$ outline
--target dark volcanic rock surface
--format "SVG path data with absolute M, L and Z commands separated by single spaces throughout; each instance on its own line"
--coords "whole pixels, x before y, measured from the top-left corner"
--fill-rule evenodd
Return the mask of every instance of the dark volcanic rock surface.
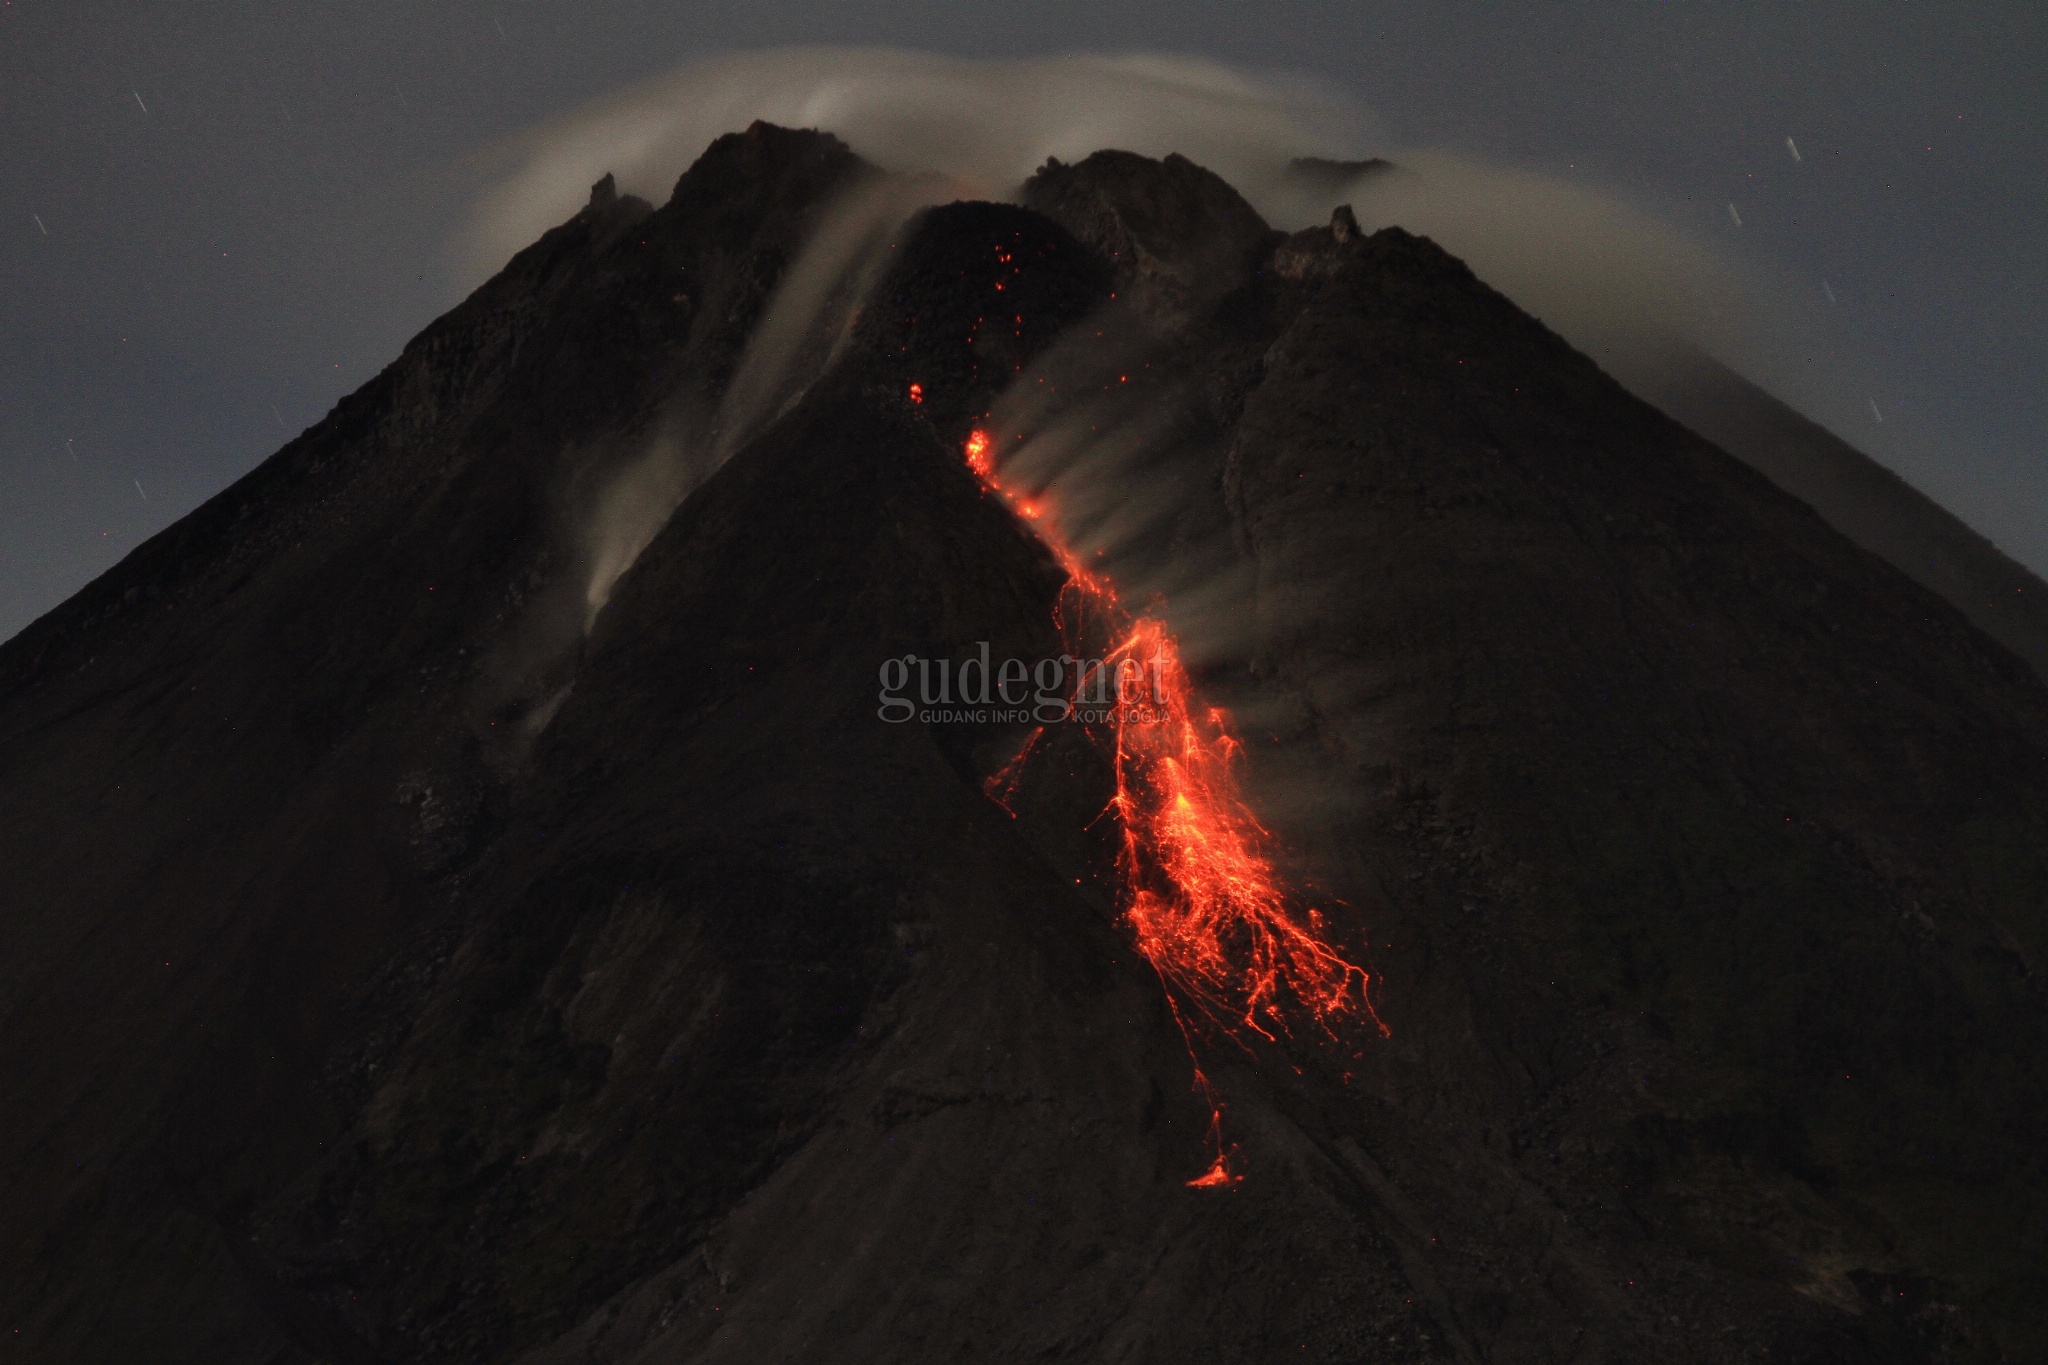
M 816 225 L 878 178 L 832 138 L 759 126 L 716 143 L 658 210 L 606 186 L 307 435 L 0 650 L 0 1064 L 6 1095 L 0 1358 L 39 1361 L 2024 1360 L 2042 1356 L 2048 1051 L 2048 690 L 2018 658 L 1749 469 L 1638 401 L 1430 244 L 1398 232 L 1277 234 L 1200 167 L 1107 153 L 1040 173 L 1017 206 L 951 205 L 906 224 L 855 321 L 804 354 L 835 355 L 681 504 L 583 632 L 584 524 L 642 450 L 708 423 Z M 1201 685 L 1244 717 L 1251 787 L 1346 949 L 1371 961 L 1390 1039 L 1202 1046 L 1245 1181 L 1198 1190 L 1208 1116 L 1159 983 L 1122 934 L 1101 857 L 1102 761 L 1066 735 L 1032 774 L 1011 818 L 980 786 L 1022 736 L 1014 727 L 884 725 L 874 714 L 882 658 L 1057 655 L 1057 562 L 961 464 L 962 437 L 1018 383 L 1045 387 L 1038 422 L 1114 399 L 1155 413 L 1172 464 L 1125 468 L 1125 499 L 1163 507 L 1128 563 L 1220 556 L 1243 589 Z

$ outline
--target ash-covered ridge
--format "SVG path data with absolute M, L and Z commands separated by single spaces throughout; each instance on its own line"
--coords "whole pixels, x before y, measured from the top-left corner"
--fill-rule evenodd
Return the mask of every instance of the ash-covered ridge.
M 589 520 L 653 446 L 710 432 L 769 317 L 847 205 L 886 181 L 830 135 L 760 126 L 716 141 L 659 208 L 609 191 L 519 256 L 316 428 L 0 650 L 0 1155 L 12 1179 L 0 1217 L 0 1358 L 45 1361 L 1774 1360 L 2023 1361 L 2043 1352 L 2048 1065 L 2048 690 L 2018 656 L 1749 467 L 1641 402 L 1423 238 L 1349 224 L 1280 235 L 1201 167 L 1108 153 L 1041 171 L 1011 205 L 936 205 L 846 257 L 796 354 L 740 446 L 705 464 L 587 622 Z M 982 791 L 1021 731 L 878 721 L 875 666 L 886 656 L 1057 655 L 1060 564 L 961 459 L 967 432 L 997 419 L 1075 439 L 1055 489 L 1091 489 L 1119 582 L 1221 582 L 1196 683 L 1242 721 L 1247 787 L 1340 941 L 1369 967 L 1388 1039 L 1224 1047 L 1205 1055 L 1246 1179 L 1198 1190 L 1208 1115 L 1158 981 L 1115 920 L 1100 760 L 1071 745 L 1002 808 Z M 1142 459 L 1081 439 L 1095 415 L 1118 417 Z

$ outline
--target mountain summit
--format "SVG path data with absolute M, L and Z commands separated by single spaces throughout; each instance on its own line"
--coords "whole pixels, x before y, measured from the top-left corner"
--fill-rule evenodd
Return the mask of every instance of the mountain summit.
M 1110 152 L 1043 168 L 1009 204 L 932 202 L 942 190 L 872 168 L 829 135 L 759 125 L 714 142 L 658 209 L 600 182 L 585 209 L 530 247 L 314 428 L 0 650 L 0 1159 L 0 1360 L 255 1362 L 1558 1361 L 2020 1361 L 2048 1349 L 2048 688 L 2021 657 L 1757 471 L 1641 401 L 1427 240 L 1353 221 L 1283 235 L 1201 166 Z M 1082 715 L 1088 687 L 1109 687 L 1114 719 Z

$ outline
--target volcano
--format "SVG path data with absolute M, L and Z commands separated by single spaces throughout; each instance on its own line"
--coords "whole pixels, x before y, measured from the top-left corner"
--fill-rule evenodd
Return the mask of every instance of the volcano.
M 874 169 L 829 134 L 758 125 L 713 143 L 658 209 L 610 183 L 277 455 L 0 649 L 1 1360 L 86 1362 L 1735 1361 L 2022 1361 L 2048 1356 L 2048 694 L 2025 652 L 2043 629 L 2032 578 L 1732 374 L 1654 396 L 1733 455 L 1622 386 L 1427 240 L 1353 219 L 1286 235 L 1204 168 L 1112 151 L 1042 169 L 1004 204 Z M 1905 563 L 1937 539 L 1968 563 L 1950 575 Z

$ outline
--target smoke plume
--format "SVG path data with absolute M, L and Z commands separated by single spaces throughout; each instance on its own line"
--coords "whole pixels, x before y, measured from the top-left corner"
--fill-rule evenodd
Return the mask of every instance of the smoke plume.
M 1072 160 L 1107 146 L 1157 156 L 1179 151 L 1245 188 L 1275 180 L 1291 156 L 1358 156 L 1379 144 L 1369 118 L 1330 88 L 1295 78 L 1247 75 L 1213 63 L 1185 58 L 1086 55 L 1010 61 L 980 61 L 889 49 L 805 48 L 746 53 L 696 62 L 539 128 L 504 151 L 516 167 L 480 204 L 468 238 L 472 268 L 484 274 L 580 206 L 590 184 L 610 170 L 624 188 L 660 204 L 681 173 L 714 138 L 759 120 L 832 132 L 884 170 L 937 172 L 962 182 L 962 194 L 1003 200 L 1050 155 Z
M 1015 60 L 977 60 L 880 48 L 801 48 L 751 52 L 702 60 L 544 125 L 500 151 L 511 169 L 479 203 L 464 243 L 471 270 L 481 276 L 580 205 L 590 183 L 612 171 L 622 186 L 659 204 L 686 166 L 716 137 L 759 120 L 832 132 L 884 170 L 944 176 L 957 196 L 1006 199 L 1050 156 L 1073 161 L 1106 147 L 1159 156 L 1175 151 L 1224 176 L 1276 227 L 1290 230 L 1326 221 L 1337 203 L 1350 202 L 1365 228 L 1395 224 L 1433 238 L 1526 309 L 1623 377 L 1644 353 L 1663 364 L 1674 345 L 1708 354 L 1782 391 L 1814 392 L 1814 338 L 1765 301 L 1784 292 L 1753 266 L 1742 266 L 1613 193 L 1443 150 L 1391 147 L 1376 118 L 1338 90 L 1302 77 L 1238 71 L 1206 60 L 1150 55 L 1081 55 Z M 1398 168 L 1345 182 L 1288 175 L 1292 158 L 1361 159 L 1387 156 Z
M 832 132 L 885 172 L 827 212 L 781 284 L 713 418 L 673 418 L 590 501 L 585 534 L 584 628 L 685 496 L 828 368 L 897 228 L 920 207 L 957 198 L 1011 199 L 1048 156 L 1073 161 L 1101 148 L 1186 156 L 1230 180 L 1274 226 L 1290 230 L 1326 221 L 1336 204 L 1349 203 L 1366 229 L 1395 224 L 1432 238 L 1627 383 L 1668 371 L 1674 356 L 1711 355 L 1829 420 L 1814 336 L 1765 300 L 1779 293 L 1763 272 L 1736 262 L 1612 193 L 1439 150 L 1389 147 L 1369 114 L 1327 85 L 1184 58 L 1087 55 L 990 62 L 887 49 L 802 48 L 754 52 L 702 60 L 538 128 L 502 151 L 512 168 L 478 206 L 465 242 L 475 270 L 486 270 L 572 212 L 603 173 L 656 203 L 711 140 L 759 120 Z M 1124 561 L 1125 571 L 1192 607 L 1200 571 L 1160 550 L 1160 531 L 1183 502 L 1170 481 L 1176 425 L 1154 411 L 995 415 L 1032 435 L 1014 477 L 1056 491 L 1074 543 Z M 1371 155 L 1396 164 L 1350 178 L 1290 174 L 1291 159 L 1361 160 Z M 1195 656 L 1205 654 L 1204 630 L 1188 629 Z

